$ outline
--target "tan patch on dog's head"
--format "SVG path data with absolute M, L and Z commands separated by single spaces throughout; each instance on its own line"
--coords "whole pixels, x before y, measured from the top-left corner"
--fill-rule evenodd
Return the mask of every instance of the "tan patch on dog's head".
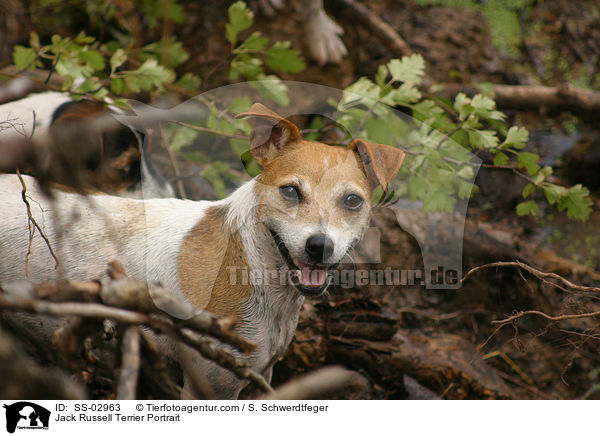
M 180 286 L 185 296 L 195 308 L 208 310 L 219 317 L 228 316 L 239 317 L 241 309 L 250 295 L 250 287 L 242 285 L 239 279 L 233 284 L 230 278 L 230 267 L 242 268 L 247 266 L 244 248 L 237 233 L 230 235 L 224 226 L 224 209 L 217 207 L 212 207 L 207 210 L 205 216 L 189 232 L 184 238 L 178 259 L 178 273 Z
M 303 140 L 296 125 L 257 102 L 245 113 L 239 114 L 238 117 L 252 117 L 254 127 L 251 135 L 250 146 L 252 154 L 265 170 L 257 178 L 257 190 L 259 209 L 258 219 L 286 246 L 283 252 L 289 267 L 313 265 L 313 269 L 318 270 L 320 264 L 336 264 L 359 242 L 368 227 L 373 189 L 380 186 L 385 190 L 401 166 L 405 153 L 394 147 L 356 139 L 346 148 Z M 326 241 L 328 253 L 325 257 L 325 245 L 317 246 L 315 241 Z
M 282 238 L 294 261 L 309 262 L 305 254 L 306 241 L 311 235 L 320 233 L 328 235 L 334 241 L 333 263 L 340 261 L 343 256 L 362 236 L 368 225 L 370 214 L 371 185 L 361 163 L 354 152 L 346 148 L 306 141 L 299 141 L 287 152 L 274 159 L 265 166 L 262 174 L 258 176 L 259 220 Z M 356 195 L 363 200 L 362 206 L 354 211 L 344 207 L 344 199 L 350 195 Z M 290 201 L 282 196 L 281 187 L 294 186 L 299 193 L 300 199 L 296 202 Z
M 315 172 L 321 172 L 333 169 L 334 166 L 343 171 L 339 164 L 340 160 L 347 161 L 349 153 L 341 151 L 339 147 L 334 147 L 321 143 L 306 141 L 302 139 L 298 128 L 294 123 L 272 111 L 260 103 L 256 103 L 246 112 L 238 114 L 235 118 L 251 117 L 253 121 L 253 128 L 250 139 L 250 150 L 254 158 L 266 169 L 276 160 L 284 161 L 286 165 L 298 165 L 304 163 L 310 164 Z M 347 150 L 354 154 L 358 161 L 358 166 L 367 177 L 371 190 L 378 186 L 386 190 L 388 184 L 397 173 L 402 165 L 405 155 L 403 151 L 394 147 L 360 139 L 356 139 L 349 144 Z

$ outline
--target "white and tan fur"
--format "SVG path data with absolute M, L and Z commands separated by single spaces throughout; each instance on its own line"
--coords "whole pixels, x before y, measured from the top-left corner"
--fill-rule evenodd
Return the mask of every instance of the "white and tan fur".
M 296 125 L 256 103 L 244 116 L 254 117 L 255 123 L 250 142 L 252 154 L 264 168 L 263 173 L 242 186 L 228 197 L 217 202 L 164 199 L 139 200 L 99 195 L 85 197 L 56 190 L 52 203 L 39 192 L 33 179 L 25 177 L 33 215 L 53 243 L 66 278 L 87 279 L 103 277 L 107 262 L 119 258 L 130 277 L 161 283 L 197 309 L 206 309 L 220 316 L 235 317 L 238 332 L 258 346 L 254 353 L 237 356 L 269 379 L 274 364 L 287 348 L 293 337 L 305 295 L 319 295 L 328 287 L 322 272 L 340 262 L 367 229 L 370 212 L 370 198 L 374 187 L 387 185 L 402 164 L 403 152 L 392 147 L 356 140 L 347 149 L 303 140 Z M 1 175 L 0 180 L 0 282 L 26 279 L 25 261 L 29 240 L 28 223 L 25 206 L 21 198 L 21 185 L 16 175 Z M 192 364 L 184 365 L 184 372 L 197 371 L 209 384 L 214 395 L 220 398 L 236 398 L 247 383 L 182 346 L 175 357 Z M 34 236 L 28 263 L 28 279 L 49 279 L 57 276 L 53 260 L 45 243 L 39 235 Z M 232 271 L 285 271 L 295 266 L 296 281 L 281 283 L 278 279 L 252 286 L 231 282 Z M 323 243 L 318 263 L 308 253 L 307 239 L 318 233 L 326 236 L 329 246 Z M 350 193 L 360 196 L 364 201 L 357 210 L 349 210 L 342 204 Z M 280 187 L 295 185 L 302 198 L 294 202 L 283 197 Z M 273 231 L 288 254 L 278 249 Z

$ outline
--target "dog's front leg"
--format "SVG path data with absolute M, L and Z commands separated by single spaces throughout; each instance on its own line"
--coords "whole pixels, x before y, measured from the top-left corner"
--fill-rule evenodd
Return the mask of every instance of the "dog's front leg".
M 248 380 L 240 380 L 230 371 L 204 358 L 195 350 L 183 344 L 177 344 L 177 358 L 182 366 L 184 381 L 182 399 L 237 399 L 244 387 L 248 384 Z

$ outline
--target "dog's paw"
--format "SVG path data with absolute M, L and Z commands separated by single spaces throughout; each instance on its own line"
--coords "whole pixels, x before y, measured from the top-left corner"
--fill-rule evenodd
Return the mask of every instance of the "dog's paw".
M 347 49 L 342 41 L 341 36 L 343 33 L 343 29 L 328 16 L 322 7 L 311 10 L 305 21 L 305 32 L 311 56 L 321 65 L 329 62 L 338 64 L 347 53 Z

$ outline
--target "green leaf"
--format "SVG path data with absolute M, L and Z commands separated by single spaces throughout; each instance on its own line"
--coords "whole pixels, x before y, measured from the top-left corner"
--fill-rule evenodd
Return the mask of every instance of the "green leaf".
M 75 78 L 89 77 L 94 71 L 92 67 L 86 64 L 82 64 L 79 59 L 78 53 L 75 51 L 65 51 L 59 59 L 55 67 L 56 70 L 61 76 Z
M 553 184 L 545 184 L 543 187 L 544 193 L 549 204 L 553 205 L 559 202 L 561 198 L 568 195 L 568 191 L 565 187 Z
M 229 6 L 228 13 L 229 21 L 226 25 L 226 37 L 228 41 L 232 46 L 236 45 L 238 33 L 248 28 L 253 24 L 254 18 L 254 14 L 243 1 L 238 1 Z
M 528 174 L 532 176 L 536 175 L 540 169 L 540 167 L 537 162 L 541 159 L 538 154 L 526 152 L 523 152 L 518 154 L 518 161 L 519 167 L 525 168 Z
M 472 147 L 477 148 L 483 148 L 487 149 L 496 147 L 499 141 L 496 135 L 496 131 L 486 130 L 474 130 L 468 129 L 469 139 Z
M 254 32 L 247 38 L 243 42 L 240 46 L 235 49 L 235 52 L 241 52 L 247 50 L 252 51 L 256 51 L 260 52 L 264 51 L 268 42 L 268 38 L 262 36 L 260 32 Z
M 96 77 L 90 77 L 85 80 L 82 84 L 76 87 L 73 91 L 82 94 L 86 94 L 90 95 L 99 100 L 101 100 L 108 95 L 108 90 L 102 86 L 98 78 Z
M 71 41 L 67 38 L 63 39 L 60 35 L 54 34 L 51 38 L 51 42 L 50 47 L 51 51 L 56 54 L 62 51 L 70 42 Z
M 377 72 L 375 76 L 375 83 L 381 88 L 383 88 L 386 84 L 386 79 L 388 75 L 388 69 L 383 65 L 379 65 Z
M 496 103 L 490 98 L 481 94 L 477 94 L 472 98 L 471 103 L 471 105 L 476 109 L 492 110 L 495 109 Z
M 526 198 L 530 196 L 535 192 L 537 188 L 535 184 L 531 183 L 527 183 L 522 192 L 523 199 L 524 198 Z
M 85 31 L 81 31 L 73 40 L 74 43 L 80 45 L 87 45 L 92 43 L 96 40 L 93 36 L 90 36 L 86 35 Z
M 273 102 L 280 106 L 287 106 L 289 103 L 289 98 L 287 93 L 288 89 L 286 85 L 279 80 L 276 76 L 268 75 L 260 75 L 258 81 L 248 82 L 251 87 L 259 91 L 264 98 Z
M 174 80 L 175 76 L 174 72 L 158 64 L 158 62 L 154 59 L 149 59 L 142 64 L 138 69 L 125 73 L 125 82 L 128 88 L 133 92 L 138 92 L 141 90 L 150 90 L 161 86 L 166 83 L 170 83 Z
M 524 202 L 518 204 L 516 210 L 518 216 L 530 215 L 535 216 L 539 213 L 539 208 L 535 201 L 531 200 Z
M 505 148 L 512 147 L 518 149 L 524 148 L 526 144 L 529 140 L 529 134 L 528 130 L 522 127 L 515 126 L 511 126 L 508 131 L 506 137 L 505 141 L 502 143 L 501 148 Z
M 119 95 L 123 94 L 126 90 L 126 85 L 124 79 L 120 78 L 113 78 L 111 81 L 111 91 L 115 94 Z
M 501 166 L 505 165 L 509 162 L 509 158 L 506 154 L 502 152 L 498 152 L 494 157 L 493 164 L 497 166 Z
M 199 90 L 201 83 L 201 79 L 196 75 L 192 73 L 186 73 L 175 82 L 174 85 L 180 88 L 188 90 Z
M 456 199 L 452 196 L 445 192 L 441 191 L 435 191 L 430 193 L 427 197 L 423 199 L 423 211 L 427 213 L 428 212 L 434 212 L 438 211 L 445 212 L 452 212 L 456 203 Z
M 172 36 L 165 36 L 160 41 L 146 45 L 143 49 L 143 54 L 142 58 L 144 59 L 156 58 L 159 62 L 161 64 L 168 68 L 173 68 L 180 65 L 189 59 L 190 55 L 184 48 L 182 43 Z
M 119 48 L 114 53 L 111 57 L 110 60 L 111 73 L 114 73 L 118 67 L 119 68 L 127 59 L 127 55 L 125 51 L 123 49 Z
M 34 68 L 40 64 L 37 60 L 36 62 L 37 52 L 31 48 L 26 47 L 18 45 L 16 45 L 13 50 L 13 61 L 15 66 L 17 70 L 21 70 L 30 69 Z
M 584 221 L 588 219 L 591 213 L 591 208 L 593 204 L 589 196 L 589 190 L 581 185 L 579 184 L 568 189 L 568 193 L 559 200 L 558 207 L 559 211 L 563 211 L 566 209 L 568 218 Z
M 474 174 L 474 172 L 472 167 L 467 165 L 463 165 L 462 168 L 459 169 L 456 174 L 461 178 L 469 180 L 473 178 Z
M 378 98 L 380 90 L 377 85 L 366 77 L 362 77 L 346 88 L 344 90 L 343 96 L 339 103 L 338 108 L 341 112 L 345 111 L 344 106 L 354 102 L 366 100 L 365 104 L 370 105 Z
M 275 43 L 266 53 L 266 63 L 268 67 L 278 72 L 289 73 L 298 73 L 306 68 L 304 61 L 297 50 L 290 48 L 290 41 L 281 41 Z
M 389 71 L 393 79 L 400 82 L 411 84 L 419 84 L 423 80 L 425 64 L 423 57 L 417 53 L 410 56 L 405 56 L 400 59 L 392 59 L 387 65 Z
M 246 150 L 241 156 L 241 159 L 245 170 L 247 174 L 251 177 L 255 177 L 262 172 L 262 168 L 251 154 L 250 150 Z
M 169 133 L 169 147 L 174 153 L 178 153 L 185 147 L 193 143 L 199 135 L 198 131 L 187 127 L 181 126 L 170 126 Z
M 471 100 L 465 94 L 461 92 L 456 95 L 453 107 L 459 114 L 459 118 L 462 120 L 466 120 L 469 115 L 476 109 L 470 104 Z
M 505 115 L 498 111 L 494 110 L 496 106 L 496 102 L 489 97 L 479 94 L 478 94 L 473 97 L 468 106 L 463 108 L 467 115 L 471 113 L 471 107 L 473 113 L 478 117 L 485 120 L 495 120 L 499 121 L 504 119 Z
M 385 119 L 369 116 L 364 120 L 363 126 L 366 130 L 366 136 L 370 140 L 378 143 L 391 144 L 395 143 L 395 135 L 391 131 L 387 129 L 388 123 Z
M 392 104 L 401 104 L 406 105 L 417 102 L 421 97 L 421 93 L 413 86 L 404 82 L 400 87 L 390 92 L 386 97 L 381 99 L 381 101 Z
M 477 186 L 472 183 L 465 181 L 459 181 L 458 188 L 458 197 L 463 200 L 469 198 L 472 192 L 476 192 L 477 190 Z
M 245 112 L 250 108 L 252 104 L 252 100 L 246 96 L 238 97 L 234 99 L 228 108 L 229 111 L 236 115 L 240 113 Z
M 39 51 L 41 46 L 40 45 L 40 41 L 39 36 L 37 32 L 34 31 L 30 33 L 30 44 L 31 48 L 35 50 L 35 51 Z
M 86 50 L 80 52 L 78 57 L 80 62 L 85 65 L 89 66 L 90 74 L 96 71 L 103 69 L 105 65 L 105 61 L 103 55 L 99 52 L 95 50 Z
M 182 5 L 178 4 L 176 0 L 143 0 L 141 3 L 141 8 L 143 13 L 148 19 L 149 28 L 153 29 L 157 25 L 159 20 L 169 20 L 178 23 L 182 23 L 185 19 L 184 9 Z
M 70 76 L 66 76 L 61 86 L 61 89 L 64 91 L 68 91 L 73 86 L 74 82 L 74 78 Z
M 456 111 L 460 111 L 460 108 L 465 105 L 470 103 L 470 100 L 465 93 L 461 92 L 460 92 L 455 96 L 455 100 L 453 106 Z
M 231 80 L 238 80 L 240 76 L 244 77 L 249 80 L 256 80 L 259 75 L 263 72 L 262 63 L 260 59 L 253 57 L 241 57 L 241 56 L 231 61 L 229 76 Z

